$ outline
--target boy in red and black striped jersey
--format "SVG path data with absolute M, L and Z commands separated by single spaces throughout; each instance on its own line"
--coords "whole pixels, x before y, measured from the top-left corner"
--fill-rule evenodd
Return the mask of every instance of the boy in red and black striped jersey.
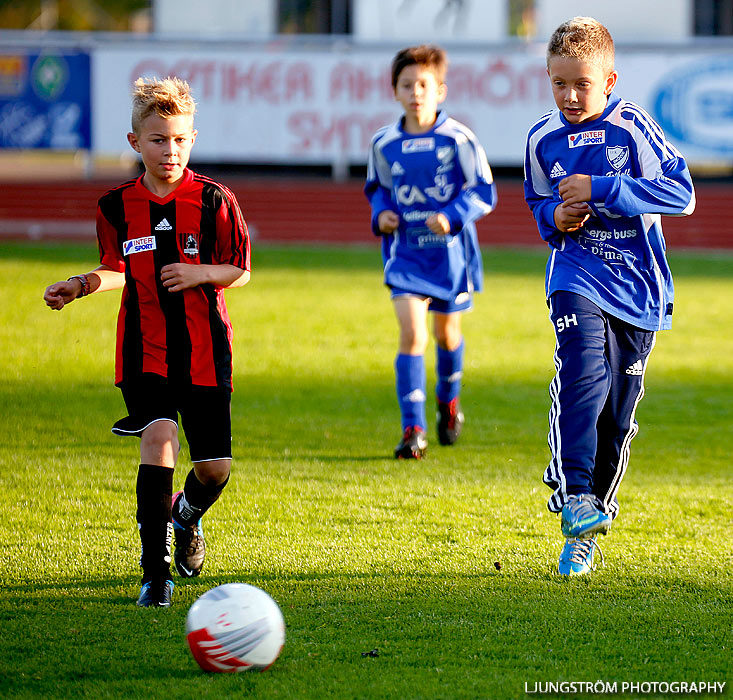
M 43 297 L 49 307 L 59 310 L 75 299 L 93 293 L 123 287 L 117 330 L 115 383 L 121 389 L 129 415 L 116 423 L 112 432 L 141 438 L 141 459 L 137 480 L 137 518 L 142 546 L 143 583 L 138 606 L 169 606 L 173 584 L 170 579 L 171 539 L 175 535 L 175 565 L 181 577 L 198 576 L 206 554 L 200 518 L 212 506 L 228 481 L 231 463 L 232 330 L 222 290 L 247 284 L 250 273 L 250 250 L 248 232 L 236 199 L 227 188 L 186 168 L 197 133 L 192 126 L 195 106 L 188 84 L 175 78 L 160 80 L 137 79 L 133 93 L 132 130 L 128 135 L 129 145 L 142 156 L 145 174 L 102 195 L 97 208 L 97 231 L 101 265 L 94 270 L 48 286 Z M 178 432 L 179 413 L 193 464 L 182 491 L 173 496 L 173 473 L 179 449 Z

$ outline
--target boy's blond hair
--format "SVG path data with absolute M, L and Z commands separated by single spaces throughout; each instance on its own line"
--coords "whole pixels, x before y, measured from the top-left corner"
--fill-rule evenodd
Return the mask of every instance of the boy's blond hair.
M 392 64 L 391 69 L 392 87 L 396 88 L 400 73 L 408 66 L 413 65 L 418 65 L 423 66 L 434 73 L 439 84 L 444 83 L 448 64 L 447 56 L 444 50 L 438 46 L 424 45 L 420 45 L 406 48 L 398 52 L 394 58 Z
M 134 133 L 138 134 L 143 120 L 152 114 L 166 118 L 181 115 L 191 115 L 195 113 L 196 105 L 187 82 L 175 77 L 168 77 L 164 79 L 158 79 L 146 80 L 141 77 L 135 81 L 132 96 L 133 105 L 132 110 L 132 129 Z
M 547 53 L 547 62 L 554 57 L 565 57 L 576 58 L 597 65 L 605 72 L 610 73 L 614 68 L 614 42 L 607 28 L 595 19 L 590 17 L 575 17 L 560 25 L 553 33 L 548 44 Z

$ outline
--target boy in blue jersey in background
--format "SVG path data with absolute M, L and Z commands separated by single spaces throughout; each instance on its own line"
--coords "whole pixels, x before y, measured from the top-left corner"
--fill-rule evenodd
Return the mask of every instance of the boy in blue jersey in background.
M 541 235 L 551 250 L 546 272 L 546 294 L 556 337 L 555 359 L 556 375 L 550 386 L 551 400 L 549 443 L 552 457 L 543 481 L 554 490 L 547 507 L 561 516 L 561 529 L 566 541 L 559 558 L 559 574 L 582 575 L 593 570 L 597 534 L 606 534 L 619 510 L 616 494 L 629 462 L 629 444 L 638 429 L 634 412 L 644 393 L 644 375 L 657 330 L 670 329 L 673 306 L 673 287 L 660 220 L 662 215 L 689 215 L 695 208 L 695 195 L 688 168 L 681 154 L 666 139 L 661 129 L 643 109 L 613 93 L 618 76 L 614 68 L 614 43 L 607 29 L 593 18 L 577 17 L 561 25 L 551 37 L 547 52 L 547 68 L 557 109 L 545 114 L 528 132 L 525 159 L 525 197 L 535 217 Z
M 481 256 L 474 222 L 495 208 L 496 190 L 486 155 L 471 130 L 437 109 L 446 97 L 445 75 L 448 61 L 442 48 L 425 45 L 403 49 L 392 61 L 392 86 L 405 114 L 396 122 L 378 130 L 371 142 L 365 191 L 372 208 L 371 226 L 374 233 L 383 237 L 382 247 L 385 283 L 390 289 L 399 328 L 399 348 L 395 364 L 397 394 L 402 418 L 402 438 L 394 453 L 397 458 L 422 458 L 427 447 L 425 351 L 428 341 L 427 311 L 433 311 L 433 329 L 437 346 L 437 375 L 438 437 L 441 445 L 453 445 L 459 436 L 464 419 L 459 400 L 464 354 L 460 315 L 472 307 L 472 292 L 481 290 L 483 277 Z

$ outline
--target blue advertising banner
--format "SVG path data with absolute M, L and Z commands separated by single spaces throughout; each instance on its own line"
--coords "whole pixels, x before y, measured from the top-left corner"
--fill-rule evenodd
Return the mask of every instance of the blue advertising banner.
M 660 84 L 654 99 L 654 114 L 667 135 L 677 140 L 683 149 L 689 144 L 711 154 L 730 157 L 733 153 L 733 56 L 715 57 L 692 62 L 667 74 Z
M 44 51 L 36 53 L 0 54 L 0 148 L 70 150 L 91 148 L 90 58 L 88 53 L 59 51 Z

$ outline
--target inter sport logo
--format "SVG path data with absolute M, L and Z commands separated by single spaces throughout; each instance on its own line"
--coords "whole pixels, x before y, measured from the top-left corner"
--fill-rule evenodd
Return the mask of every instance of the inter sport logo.
M 402 153 L 412 153 L 429 151 L 433 151 L 435 148 L 435 141 L 433 137 L 422 137 L 420 138 L 410 139 L 402 141 Z
M 588 131 L 577 134 L 572 134 L 568 136 L 568 147 L 572 149 L 573 148 L 591 145 L 600 145 L 605 143 L 605 131 L 601 130 L 596 130 L 594 131 Z
M 152 236 L 148 236 L 129 240 L 123 243 L 123 255 L 126 256 L 137 253 L 154 250 L 156 249 L 156 239 Z

